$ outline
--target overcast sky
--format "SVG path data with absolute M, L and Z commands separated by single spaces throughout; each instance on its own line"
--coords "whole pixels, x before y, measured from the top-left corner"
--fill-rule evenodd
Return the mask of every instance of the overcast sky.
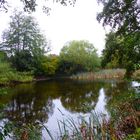
M 77 0 L 77 1 L 74 7 L 72 6 L 68 6 L 66 7 L 59 4 L 54 4 L 53 5 L 52 0 L 46 4 L 50 6 L 51 8 L 50 15 L 48 16 L 44 13 L 42 12 L 41 5 L 43 5 L 45 0 L 39 0 L 39 5 L 36 11 L 33 15 L 37 20 L 43 33 L 45 34 L 47 39 L 51 40 L 52 52 L 52 53 L 59 54 L 59 53 L 61 49 L 67 41 L 76 40 L 87 40 L 95 46 L 98 50 L 99 54 L 101 54 L 101 52 L 104 47 L 105 31 L 102 26 L 102 25 L 97 22 L 96 18 L 97 12 L 101 10 L 101 6 L 98 6 L 97 1 L 95 0 Z M 1 36 L 2 31 L 6 28 L 9 21 L 9 16 L 14 8 L 15 7 L 21 6 L 21 4 L 18 0 L 14 0 L 14 4 L 10 3 L 8 4 L 13 8 L 10 8 L 8 13 L 0 12 L 0 19 L 1 23 L 0 30 L 0 34 Z

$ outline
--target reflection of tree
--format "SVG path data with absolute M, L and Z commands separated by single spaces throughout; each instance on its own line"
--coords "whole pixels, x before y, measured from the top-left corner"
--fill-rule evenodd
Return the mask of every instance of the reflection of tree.
M 109 110 L 111 105 L 114 107 L 113 104 L 114 102 L 119 101 L 122 96 L 128 96 L 129 94 L 132 90 L 130 83 L 126 82 L 76 82 L 69 80 L 63 80 L 65 79 L 56 81 L 58 80 L 53 81 L 41 82 L 34 84 L 26 84 L 18 85 L 9 92 L 9 94 L 0 96 L 0 103 L 2 103 L 7 105 L 8 106 L 4 107 L 4 112 L 5 116 L 2 118 L 5 119 L 5 118 L 9 120 L 9 122 L 14 122 L 18 124 L 21 124 L 19 129 L 25 128 L 24 127 L 23 123 L 28 125 L 29 124 L 33 124 L 37 121 L 41 121 L 43 123 L 48 121 L 49 116 L 53 114 L 54 108 L 53 100 L 56 99 L 60 99 L 61 102 L 63 106 L 66 109 L 71 112 L 82 112 L 84 113 L 94 109 L 97 104 L 98 100 L 99 94 L 100 89 L 103 88 L 105 93 L 105 97 L 107 102 L 107 110 Z M 85 108 L 86 106 L 91 107 L 89 108 Z M 101 107 L 99 104 L 99 108 Z M 57 108 L 57 103 L 56 106 Z
M 49 115 L 53 114 L 54 105 L 53 102 L 54 99 L 60 99 L 63 106 L 66 109 L 72 112 L 84 112 L 89 111 L 94 108 L 97 103 L 100 89 L 104 87 L 104 89 L 108 104 L 109 104 L 115 99 L 117 99 L 117 97 L 121 97 L 121 94 L 128 94 L 128 91 L 131 89 L 129 84 L 125 82 L 105 82 L 75 82 L 70 80 L 66 80 L 62 79 L 64 80 L 59 80 L 43 82 L 40 82 L 36 84 L 25 84 L 16 86 L 9 94 L 4 96 L 5 97 L 0 97 L 0 101 L 4 102 L 8 105 L 5 109 L 6 117 L 11 121 L 13 121 L 25 123 L 35 123 L 36 121 L 37 120 L 43 122 L 47 122 Z M 89 108 L 84 108 L 88 106 Z M 88 109 L 90 110 L 85 110 Z
M 54 99 L 60 98 L 61 101 L 63 106 L 68 110 L 72 112 L 85 112 L 90 111 L 84 107 L 88 106 L 90 110 L 94 108 L 98 99 L 99 93 L 100 88 L 103 86 L 103 83 L 93 82 L 74 82 L 70 80 L 64 80 L 64 78 L 61 82 L 61 80 L 57 81 L 40 82 L 36 84 L 25 84 L 16 86 L 15 89 L 12 90 L 10 94 L 11 94 L 9 100 L 6 100 L 8 103 L 6 108 L 5 109 L 6 117 L 11 121 L 13 121 L 25 123 L 33 123 L 37 120 L 44 122 L 48 120 L 48 115 L 51 115 L 53 112 L 54 105 L 52 101 Z
M 52 99 L 60 98 L 62 104 L 64 108 L 72 112 L 83 112 L 90 111 L 87 109 L 94 109 L 95 106 L 98 99 L 99 93 L 100 88 L 105 84 L 102 82 L 78 82 L 70 80 L 64 79 L 62 80 L 57 80 L 45 83 L 39 83 L 37 86 L 39 87 L 36 89 L 39 89 L 46 92 L 44 93 L 49 95 Z M 91 108 L 86 108 L 87 106 Z
M 89 83 L 85 82 L 81 83 L 78 83 L 74 82 L 74 83 L 70 85 L 72 86 L 66 86 L 69 84 L 65 83 L 63 86 L 63 88 L 67 88 L 68 87 L 67 93 L 66 91 L 63 95 L 62 93 L 61 101 L 64 107 L 70 111 L 75 112 L 87 112 L 93 110 L 97 102 L 99 94 L 99 91 L 102 86 L 102 84 L 100 83 L 93 82 Z
M 51 99 L 55 99 L 60 98 L 61 102 L 63 106 L 64 107 L 68 110 L 74 112 L 84 112 L 86 111 L 85 106 L 90 106 L 92 110 L 96 104 L 98 97 L 98 93 L 101 87 L 102 87 L 102 83 L 92 82 L 75 82 L 70 80 L 66 80 L 62 79 L 64 80 L 57 80 L 44 83 L 45 82 L 38 83 L 35 90 L 41 92 L 42 92 L 46 95 L 47 94 Z
M 128 82 L 123 81 L 119 81 L 113 82 L 113 81 L 109 84 L 107 85 L 109 86 L 105 86 L 105 90 L 106 94 L 108 97 L 108 99 L 112 100 L 114 98 L 121 97 L 119 96 L 126 94 L 130 94 L 128 93 L 132 91 L 133 90 L 135 90 L 130 86 L 132 85 Z
M 116 105 L 117 107 L 118 103 L 122 102 L 121 101 L 125 102 L 127 99 L 128 98 L 132 95 L 130 94 L 135 92 L 133 87 L 131 86 L 131 82 L 121 81 L 118 82 L 113 82 L 109 84 L 107 85 L 109 86 L 105 86 L 105 90 L 107 101 L 107 105 L 108 111 L 109 109 L 111 112 L 113 106 L 114 110 Z
M 48 120 L 48 116 L 49 114 L 53 114 L 53 111 L 54 105 L 51 99 L 47 94 L 47 96 L 42 93 L 43 92 L 39 92 L 37 93 L 34 89 L 36 88 L 32 85 L 19 85 L 11 92 L 14 92 L 14 94 L 12 97 L 10 102 L 7 106 L 4 111 L 7 118 L 11 121 L 18 123 L 18 122 L 23 123 L 35 123 L 38 119 L 38 121 L 45 122 Z

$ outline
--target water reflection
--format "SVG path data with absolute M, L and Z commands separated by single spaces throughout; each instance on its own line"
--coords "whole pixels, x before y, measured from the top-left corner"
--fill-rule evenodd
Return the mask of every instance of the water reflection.
M 95 112 L 98 114 L 102 114 L 108 117 L 109 117 L 108 110 L 107 112 L 106 105 L 107 105 L 105 92 L 103 88 L 101 90 L 100 88 L 99 94 L 98 101 L 95 107 Z
M 57 122 L 56 120 L 60 120 L 63 113 L 68 115 L 72 115 L 76 118 L 80 113 L 85 114 L 93 110 L 100 113 L 106 114 L 106 116 L 109 116 L 109 106 L 112 101 L 117 98 L 123 95 L 127 95 L 133 88 L 132 84 L 124 81 L 120 82 L 115 81 L 103 82 L 77 82 L 69 80 L 64 80 L 59 80 L 35 83 L 17 85 L 17 86 L 11 89 L 7 95 L 0 95 L 0 103 L 6 104 L 6 107 L 3 108 L 4 116 L 2 119 L 7 119 L 12 122 L 20 123 L 24 123 L 26 124 L 30 123 L 34 124 L 36 121 L 40 121 L 45 124 L 49 126 L 53 129 Z M 85 109 L 86 105 L 90 108 Z M 54 122 L 52 127 L 52 121 Z
M 34 123 L 37 121 L 35 120 L 40 120 L 41 122 L 45 122 L 48 118 L 49 113 L 50 114 L 53 114 L 53 110 L 54 106 L 51 99 L 43 94 L 39 93 L 34 90 L 34 85 L 19 85 L 13 90 L 8 94 L 13 94 L 13 95 L 9 101 L 6 108 L 4 110 L 6 117 L 11 121 L 23 123 Z

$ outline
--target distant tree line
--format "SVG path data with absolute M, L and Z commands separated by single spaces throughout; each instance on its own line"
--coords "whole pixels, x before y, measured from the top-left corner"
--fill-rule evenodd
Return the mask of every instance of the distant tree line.
M 11 17 L 10 16 L 11 20 L 9 24 L 9 27 L 3 31 L 2 37 L 2 41 L 0 44 L 0 49 L 2 56 L 7 56 L 7 57 L 6 61 L 3 61 L 2 57 L 0 58 L 3 62 L 7 63 L 8 61 L 10 67 L 19 72 L 30 72 L 35 76 L 49 76 L 57 74 L 71 74 L 86 71 L 93 71 L 99 68 L 100 66 L 100 59 L 97 54 L 97 51 L 92 44 L 87 41 L 81 40 L 83 41 L 71 41 L 66 44 L 62 49 L 59 56 L 57 55 L 48 54 L 48 53 L 51 49 L 48 42 L 45 37 L 41 32 L 37 23 L 33 17 L 29 15 L 23 13 L 25 12 L 19 12 L 15 10 Z
M 140 68 L 140 57 L 139 59 L 140 53 L 139 41 L 140 35 L 140 19 L 139 21 L 140 15 L 140 2 L 137 0 L 130 0 L 132 1 L 126 0 L 97 0 L 98 3 L 103 5 L 103 8 L 101 12 L 97 14 L 97 20 L 103 24 L 103 26 L 107 26 L 109 25 L 112 29 L 112 31 L 106 35 L 106 39 L 105 48 L 103 51 L 102 60 L 102 66 L 103 68 L 107 67 L 116 68 L 126 68 L 128 76 L 129 75 L 131 75 L 135 70 Z M 27 1 L 25 0 L 21 0 L 24 4 L 24 10 L 27 11 L 35 11 L 37 4 L 35 0 L 31 0 Z M 58 2 L 63 5 L 69 5 L 67 4 L 74 5 L 76 1 L 77 0 L 72 0 L 68 1 L 68 0 L 57 0 L 53 2 Z M 7 1 L 3 0 L 4 1 L 0 1 L 0 8 L 5 7 L 6 7 Z M 71 68 L 74 67 L 73 65 L 70 69 L 78 69 L 78 68 L 79 67 L 83 67 L 78 63 L 79 66 L 77 68 Z M 72 60 L 67 63 L 67 67 L 71 67 L 68 65 L 71 65 Z M 87 68 L 84 68 L 84 70 L 87 70 Z M 65 71 L 67 71 L 66 68 L 65 66 Z M 92 69 L 90 68 L 92 67 L 88 68 L 88 69 Z

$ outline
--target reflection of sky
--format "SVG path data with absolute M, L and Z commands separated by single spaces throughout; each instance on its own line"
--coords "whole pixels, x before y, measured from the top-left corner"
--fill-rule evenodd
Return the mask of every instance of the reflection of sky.
M 78 120 L 79 116 L 86 116 L 82 113 L 75 113 L 71 114 L 73 113 L 68 111 L 62 106 L 60 99 L 57 99 L 53 101 L 53 104 L 55 104 L 54 112 L 52 116 L 50 116 L 47 123 L 43 125 L 47 126 L 47 127 L 51 132 L 52 135 L 53 133 L 53 137 L 57 138 L 59 131 L 58 125 L 58 121 L 61 121 L 66 120 L 72 118 L 73 118 L 75 123 L 77 123 L 78 126 Z M 49 140 L 49 136 L 47 134 L 46 130 L 44 130 L 42 131 L 43 135 L 43 138 L 41 139 L 46 140 L 46 136 L 47 138 L 47 140 Z
M 106 97 L 105 92 L 103 88 L 101 88 L 99 92 L 99 95 L 97 103 L 95 107 L 95 111 L 98 115 L 102 115 L 100 114 L 105 115 L 106 115 L 107 119 L 109 117 L 108 110 L 107 112 L 106 106 L 107 102 L 106 101 Z
M 133 81 L 132 83 L 132 87 L 136 87 L 140 86 L 140 83 L 136 81 Z
M 79 120 L 78 120 L 80 116 L 84 116 L 84 117 L 88 122 L 88 118 L 90 115 L 89 113 L 85 114 L 81 113 L 73 113 L 66 110 L 62 105 L 60 100 L 58 99 L 55 100 L 53 102 L 55 105 L 54 112 L 52 116 L 50 117 L 49 118 L 47 123 L 45 124 L 51 132 L 53 135 L 53 137 L 57 138 L 59 131 L 58 124 L 57 120 L 58 121 L 62 120 L 60 121 L 66 120 L 70 118 L 73 118 L 75 122 L 78 125 Z M 106 104 L 106 97 L 105 92 L 103 88 L 101 88 L 99 92 L 99 95 L 97 103 L 95 107 L 95 110 L 94 110 L 99 116 L 103 114 L 104 115 L 106 115 L 106 118 L 109 118 L 109 115 L 105 106 L 106 106 L 107 102 Z M 46 130 L 41 131 L 43 132 L 43 139 L 45 140 L 47 136 L 47 140 L 49 136 L 47 134 Z M 90 95 L 91 91 L 90 93 L 87 95 Z
M 31 118 L 26 117 L 28 121 L 30 118 L 32 123 L 36 120 L 37 120 L 41 121 L 43 117 L 43 119 L 42 123 L 50 130 L 52 135 L 56 139 L 59 134 L 58 121 L 68 120 L 73 117 L 74 123 L 78 125 L 81 119 L 78 117 L 83 116 L 88 123 L 89 119 L 89 115 L 93 116 L 89 113 L 76 113 L 76 111 L 78 112 L 83 112 L 82 110 L 86 106 L 81 106 L 84 105 L 91 107 L 88 111 L 96 112 L 96 113 L 99 118 L 98 118 L 102 123 L 102 118 L 100 117 L 104 116 L 107 120 L 111 117 L 107 109 L 107 103 L 116 98 L 116 96 L 121 96 L 124 91 L 125 95 L 129 94 L 130 89 L 134 90 L 134 92 L 138 90 L 140 90 L 140 83 L 136 82 L 131 82 L 126 83 L 126 82 L 119 83 L 112 81 L 104 84 L 100 83 L 91 83 L 85 84 L 83 87 L 83 84 L 76 84 L 72 82 L 67 82 L 61 81 L 53 83 L 53 80 L 52 82 L 42 83 L 35 86 L 19 86 L 15 91 L 18 93 L 16 94 L 10 98 L 6 100 L 9 105 L 6 107 L 6 111 L 11 114 L 12 110 L 16 113 L 16 111 L 19 113 L 15 114 L 16 115 L 20 115 L 19 119 L 24 118 L 25 115 L 20 113 L 25 112 L 25 108 L 28 114 L 31 114 Z M 41 139 L 47 140 L 45 139 L 50 140 L 46 130 L 42 130 L 43 134 L 43 138 Z M 4 124 L 3 123 L 4 119 L 0 121 L 0 126 Z M 46 115 L 40 116 L 41 112 Z M 4 100 L 7 96 L 5 98 L 1 98 L 0 100 Z M 20 106 L 21 112 L 18 112 Z M 77 107 L 81 109 L 80 110 L 77 111 Z M 27 90 L 23 91 L 24 87 Z M 6 118 L 10 118 L 10 114 L 9 116 Z M 35 91 L 36 89 L 36 92 L 32 92 Z M 31 91 L 31 94 L 27 94 L 30 93 Z M 18 121 L 17 118 L 16 121 Z M 35 114 L 33 113 L 36 112 Z
M 133 88 L 135 89 L 136 93 L 140 93 L 140 83 L 136 81 L 134 81 L 131 83 Z

